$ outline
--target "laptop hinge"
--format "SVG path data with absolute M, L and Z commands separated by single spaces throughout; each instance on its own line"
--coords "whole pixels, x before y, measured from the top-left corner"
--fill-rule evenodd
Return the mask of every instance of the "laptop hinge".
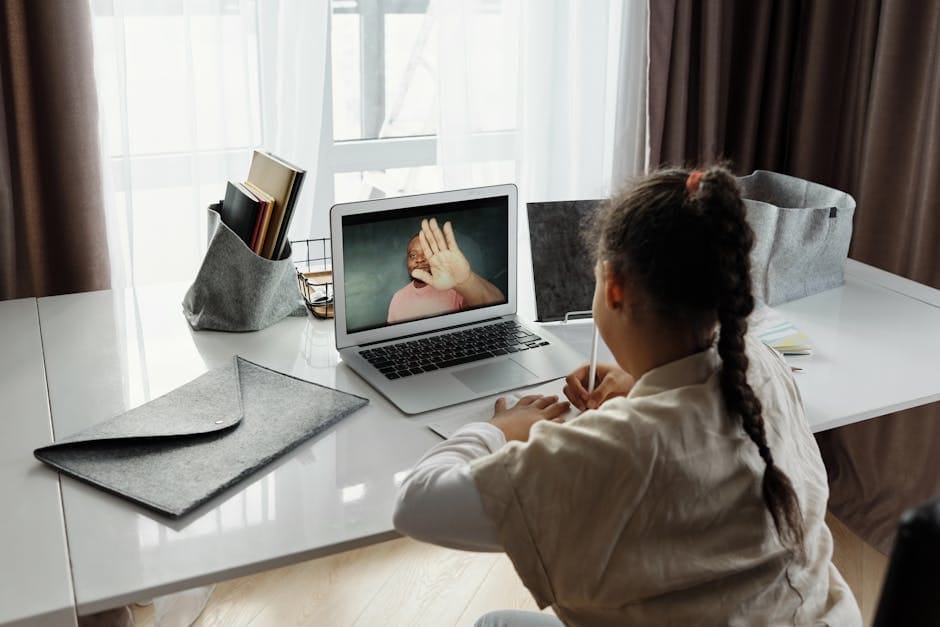
M 391 342 L 396 342 L 416 337 L 436 335 L 441 333 L 445 333 L 451 331 L 464 327 L 472 326 L 501 320 L 507 318 L 507 316 L 500 316 L 456 325 L 439 329 L 432 332 L 428 331 L 415 333 L 407 335 L 357 345 L 358 348 L 363 348 L 379 344 Z

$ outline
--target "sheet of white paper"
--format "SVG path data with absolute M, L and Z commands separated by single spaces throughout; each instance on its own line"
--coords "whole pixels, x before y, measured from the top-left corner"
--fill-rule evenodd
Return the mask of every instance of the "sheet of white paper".
M 594 330 L 594 326 L 592 320 L 575 320 L 570 322 L 548 323 L 542 325 L 553 333 L 578 352 L 584 356 L 584 361 L 588 362 L 591 352 Z M 616 361 L 611 352 L 604 342 L 599 336 L 597 348 L 597 358 L 599 363 Z
M 473 422 L 485 422 L 492 418 L 495 399 L 486 400 L 460 405 L 450 409 L 439 410 L 436 414 L 434 420 L 427 425 L 429 429 L 442 438 L 447 439 L 463 425 Z M 503 395 L 507 400 L 509 404 L 513 404 L 521 398 L 528 395 L 557 395 L 560 400 L 566 400 L 563 393 L 564 379 L 558 379 L 535 386 L 514 390 Z M 579 413 L 577 409 L 572 407 L 562 418 L 566 421 Z

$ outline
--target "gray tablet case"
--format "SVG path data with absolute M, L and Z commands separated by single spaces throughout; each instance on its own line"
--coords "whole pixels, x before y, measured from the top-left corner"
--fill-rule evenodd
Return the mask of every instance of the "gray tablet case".
M 527 203 L 527 211 L 538 322 L 558 321 L 564 319 L 566 313 L 591 311 L 595 282 L 592 257 L 583 237 L 583 228 L 594 216 L 602 200 L 578 200 L 574 201 L 536 202 Z
M 212 370 L 171 392 L 66 439 L 34 450 L 36 458 L 67 474 L 169 516 L 180 517 L 368 403 L 366 399 L 274 371 L 236 356 L 229 365 Z

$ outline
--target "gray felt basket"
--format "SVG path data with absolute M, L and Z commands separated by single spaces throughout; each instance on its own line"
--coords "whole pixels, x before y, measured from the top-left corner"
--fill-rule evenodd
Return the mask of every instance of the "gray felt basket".
M 844 268 L 852 233 L 852 223 L 856 202 L 848 193 L 803 179 L 774 172 L 759 170 L 738 179 L 747 211 L 747 218 L 755 233 L 755 244 L 751 255 L 754 296 L 772 306 L 842 285 L 844 281 Z
M 296 271 L 291 258 L 291 249 L 288 243 L 280 260 L 270 260 L 257 255 L 219 217 L 218 204 L 209 206 L 209 231 L 211 237 L 204 259 L 195 279 L 183 300 L 184 315 L 193 328 L 229 331 L 255 331 L 266 327 L 290 315 L 301 316 L 306 315 L 306 308 L 298 288 Z

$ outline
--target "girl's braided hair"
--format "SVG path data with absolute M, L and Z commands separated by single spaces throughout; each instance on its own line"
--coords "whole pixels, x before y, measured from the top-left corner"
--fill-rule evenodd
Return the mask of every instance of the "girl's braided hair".
M 755 239 L 747 220 L 736 179 L 724 166 L 714 166 L 702 171 L 674 168 L 660 170 L 644 178 L 623 195 L 605 204 L 589 232 L 598 259 L 609 262 L 614 272 L 645 295 L 644 303 L 651 314 L 677 325 L 690 325 L 707 333 L 718 321 L 720 330 L 717 347 L 721 359 L 720 386 L 729 415 L 739 420 L 766 464 L 762 482 L 762 494 L 780 538 L 802 548 L 803 539 L 802 518 L 798 500 L 789 478 L 777 467 L 767 443 L 761 404 L 747 380 L 748 359 L 745 352 L 746 321 L 753 308 L 749 254 Z

